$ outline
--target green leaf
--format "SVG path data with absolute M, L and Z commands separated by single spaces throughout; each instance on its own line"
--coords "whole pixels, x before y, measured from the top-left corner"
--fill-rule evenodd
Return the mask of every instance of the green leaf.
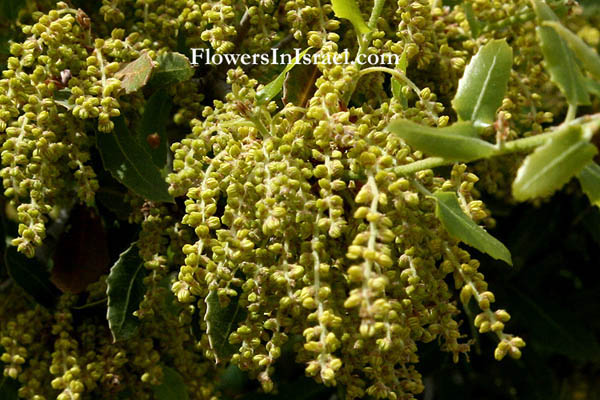
M 393 97 L 397 99 L 404 109 L 408 108 L 408 102 L 406 96 L 403 94 L 402 89 L 404 85 L 401 81 L 396 78 L 392 76 L 391 81 L 391 85 L 392 93 Z M 406 52 L 403 52 L 397 65 L 396 64 L 396 68 L 406 74 L 408 63 Z
M 164 311 L 174 316 L 178 314 L 181 310 L 182 304 L 178 302 L 178 301 L 171 289 L 173 285 L 176 280 L 177 274 L 173 272 L 162 279 L 158 284 L 158 286 L 162 287 L 165 293 L 164 298 L 163 307 Z
M 596 148 L 582 137 L 582 126 L 570 126 L 560 131 L 545 144 L 539 147 L 527 157 L 519 169 L 512 186 L 513 195 L 516 200 L 521 201 L 548 195 L 559 189 L 582 170 L 586 165 L 590 163 L 597 152 Z
M 19 400 L 18 391 L 20 387 L 19 382 L 10 378 L 6 376 L 2 376 L 0 379 L 0 400 Z
M 276 78 L 272 81 L 259 90 L 256 97 L 257 101 L 257 104 L 264 104 L 270 101 L 274 97 L 281 92 L 285 79 L 286 75 L 302 58 L 308 51 L 312 47 L 309 47 L 300 53 L 298 57 L 294 57 L 292 60 Z
M 284 80 L 282 100 L 284 104 L 291 103 L 300 107 L 305 107 L 308 102 L 316 90 L 315 82 L 321 73 L 316 64 L 305 65 L 301 64 L 289 71 Z
M 496 150 L 495 146 L 476 137 L 478 135 L 478 131 L 471 122 L 459 122 L 447 127 L 441 128 L 437 128 L 420 125 L 408 120 L 397 120 L 390 123 L 386 129 L 404 139 L 409 145 L 430 155 L 442 157 L 449 160 L 466 161 L 470 161 L 491 156 Z
M 97 143 L 105 168 L 120 182 L 138 194 L 149 200 L 156 201 L 170 202 L 174 199 L 168 194 L 168 185 L 162 176 L 158 166 L 154 164 L 152 157 L 131 134 L 122 116 L 114 118 L 115 128 L 113 133 L 97 133 L 96 137 Z
M 475 223 L 461 208 L 455 193 L 451 192 L 438 192 L 432 195 L 437 199 L 436 210 L 436 215 L 440 220 L 450 235 L 475 248 L 480 251 L 485 253 L 496 259 L 504 261 L 512 266 L 512 260 L 510 252 L 502 243 L 488 233 L 480 226 Z
M 10 48 L 9 41 L 12 39 L 8 36 L 3 34 L 0 34 L 0 60 L 1 58 L 3 65 L 2 64 L 3 71 L 6 67 L 5 62 L 5 58 L 9 57 L 10 55 Z
M 154 397 L 157 400 L 189 400 L 189 394 L 185 382 L 177 370 L 169 367 L 163 367 L 163 379 L 161 384 L 153 387 Z
M 6 269 L 11 277 L 23 290 L 34 298 L 36 302 L 50 309 L 55 304 L 60 292 L 50 281 L 50 275 L 47 267 L 34 258 L 28 258 L 24 255 L 18 252 L 15 246 L 8 246 L 5 251 L 4 258 Z
M 0 3 L 0 18 L 6 20 L 11 21 L 15 21 L 17 18 L 20 10 L 25 6 L 26 2 L 23 0 L 2 0 Z
M 121 86 L 127 94 L 134 92 L 145 86 L 149 79 L 155 66 L 155 64 L 150 57 L 147 52 L 143 52 L 137 59 L 127 64 L 119 71 L 115 75 L 116 78 L 121 80 Z
M 473 10 L 471 2 L 463 2 L 462 4 L 472 35 L 473 38 L 477 38 L 481 32 L 481 23 L 476 17 Z
M 175 52 L 169 52 L 158 56 L 156 61 L 158 65 L 155 69 L 151 79 L 151 85 L 158 85 L 165 86 L 189 80 L 194 74 L 194 69 L 191 65 L 190 60 L 185 55 Z
M 580 183 L 583 191 L 588 197 L 591 204 L 600 207 L 600 165 L 594 162 L 592 162 L 584 167 L 579 174 L 578 177 Z
M 75 104 L 70 102 L 69 100 L 71 96 L 71 90 L 67 88 L 66 88 L 59 90 L 54 93 L 54 102 L 59 105 L 70 111 L 71 110 L 75 107 Z
M 594 95 L 600 97 L 600 82 L 594 80 L 594 79 L 588 77 L 584 77 L 586 87 L 589 93 Z
M 338 18 L 342 18 L 347 19 L 351 22 L 355 29 L 358 33 L 363 34 L 370 32 L 370 29 L 367 25 L 363 19 L 359 8 L 357 3 L 353 0 L 331 0 L 332 7 L 335 14 Z
M 471 121 L 478 127 L 491 125 L 496 118 L 497 109 L 501 106 L 511 72 L 513 55 L 511 47 L 503 40 L 492 40 L 479 50 L 466 67 L 463 77 L 460 79 L 457 92 L 452 102 L 453 107 L 457 113 L 460 120 Z
M 560 22 L 554 21 L 546 21 L 542 25 L 551 27 L 559 34 L 562 39 L 566 41 L 581 63 L 585 70 L 586 70 L 597 79 L 600 79 L 600 57 L 596 51 L 585 43 L 581 38 L 562 25 Z
M 207 307 L 204 319 L 207 325 L 207 332 L 210 346 L 214 353 L 216 363 L 227 362 L 238 349 L 239 345 L 231 345 L 228 340 L 231 332 L 237 328 L 239 322 L 244 319 L 246 313 L 244 308 L 240 306 L 237 298 L 230 300 L 228 305 L 224 306 L 220 303 L 217 293 L 213 289 L 206 298 L 205 301 Z
M 139 255 L 139 250 L 137 243 L 133 243 L 127 250 L 122 253 L 117 261 L 111 268 L 107 281 L 107 290 L 108 302 L 107 319 L 114 341 L 126 340 L 132 337 L 136 332 L 140 322 L 133 314 L 139 307 L 140 302 L 143 298 L 145 291 L 143 280 L 146 274 L 143 261 Z
M 590 103 L 589 95 L 586 89 L 584 78 L 573 53 L 566 43 L 553 28 L 546 26 L 538 26 L 536 29 L 547 68 L 552 80 L 560 89 L 565 96 L 569 104 L 574 105 L 586 105 Z M 533 0 L 534 8 L 538 19 L 542 24 L 546 21 L 560 21 L 554 13 L 550 7 L 542 0 Z
M 167 164 L 168 140 L 166 130 L 166 126 L 170 119 L 170 112 L 172 105 L 171 99 L 164 88 L 159 88 L 148 100 L 145 106 L 138 130 L 138 140 L 142 147 L 151 155 L 154 165 L 161 169 Z

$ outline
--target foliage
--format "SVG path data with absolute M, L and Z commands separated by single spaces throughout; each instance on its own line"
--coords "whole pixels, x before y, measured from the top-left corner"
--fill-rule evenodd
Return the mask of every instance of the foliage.
M 142 0 L 54 1 L 4 1 L 0 7 L 0 130 L 2 194 L 0 292 L 0 399 L 298 399 L 415 398 L 564 399 L 590 398 L 599 391 L 600 327 L 597 321 L 599 284 L 592 277 L 600 244 L 600 167 L 598 163 L 600 40 L 598 7 L 563 0 L 510 0 L 506 2 L 405 0 L 305 0 L 268 1 Z M 221 53 L 269 53 L 273 48 L 299 56 L 286 65 L 191 65 L 191 48 Z M 362 65 L 358 60 L 373 53 L 397 55 L 397 65 Z M 308 53 L 321 56 L 316 66 L 299 64 Z M 327 63 L 348 51 L 351 63 Z

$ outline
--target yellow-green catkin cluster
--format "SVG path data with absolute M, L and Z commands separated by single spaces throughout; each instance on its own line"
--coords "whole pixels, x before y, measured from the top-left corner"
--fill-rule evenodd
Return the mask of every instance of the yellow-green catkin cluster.
M 30 310 L 25 304 L 0 304 L 0 365 L 5 376 L 16 380 L 20 383 L 19 398 L 35 400 L 72 400 L 92 398 L 107 399 L 123 398 L 154 399 L 156 387 L 163 384 L 168 368 L 174 368 L 185 383 L 190 400 L 215 400 L 216 386 L 214 376 L 216 371 L 211 362 L 196 350 L 196 340 L 192 333 L 192 320 L 189 308 L 178 304 L 170 290 L 169 268 L 173 264 L 166 258 L 169 253 L 174 261 L 182 260 L 180 241 L 185 240 L 190 233 L 172 222 L 171 210 L 147 204 L 139 215 L 142 229 L 139 236 L 139 255 L 148 272 L 144 281 L 146 293 L 135 314 L 141 321 L 135 337 L 115 342 L 102 312 L 106 302 L 106 274 L 82 295 L 63 294 L 52 312 L 39 305 Z M 26 295 L 14 286 L 9 286 L 7 295 L 26 300 Z
M 385 103 L 377 110 L 356 107 L 342 112 L 339 105 L 345 89 L 352 84 L 353 67 L 347 67 L 347 81 L 340 65 L 328 70 L 316 81 L 318 89 L 305 110 L 291 105 L 276 113 L 274 102 L 261 106 L 256 101 L 257 81 L 247 77 L 240 69 L 230 71 L 228 78 L 233 89 L 224 102 L 217 102 L 203 111 L 203 120 L 194 120 L 190 136 L 171 147 L 175 153 L 174 172 L 169 178 L 173 195 L 186 195 L 186 216 L 181 221 L 195 230 L 196 242 L 182 247 L 186 258 L 173 289 L 180 302 L 194 304 L 204 313 L 206 296 L 215 292 L 224 306 L 233 300 L 246 309 L 245 319 L 232 329 L 228 342 L 237 348 L 230 361 L 256 376 L 267 392 L 273 388 L 271 376 L 283 344 L 293 335 L 302 334 L 304 340 L 296 358 L 306 364 L 306 374 L 327 385 L 343 384 L 348 397 L 408 398 L 424 389 L 417 369 L 417 343 L 440 340 L 442 350 L 453 353 L 455 361 L 470 345 L 459 330 L 458 308 L 453 293 L 458 288 L 465 302 L 474 297 L 483 311 L 477 320 L 482 332 L 493 330 L 501 338 L 497 359 L 508 353 L 517 358 L 524 341 L 502 332 L 509 317 L 505 310 L 490 311 L 494 299 L 478 269 L 479 263 L 458 247 L 435 216 L 435 202 L 416 189 L 458 191 L 466 209 L 477 222 L 488 217 L 482 203 L 470 195 L 477 178 L 462 165 L 456 166 L 449 180 L 434 176 L 431 170 L 419 172 L 413 180 L 390 172 L 392 167 L 409 163 L 423 157 L 383 130 L 389 106 Z M 208 340 L 200 341 L 208 357 L 222 357 Z M 455 288 L 447 286 L 447 275 L 454 276 Z M 221 216 L 217 208 L 220 202 L 225 203 Z
M 172 144 L 172 170 L 167 179 L 174 204 L 155 204 L 131 193 L 136 207 L 129 220 L 141 227 L 137 243 L 145 272 L 146 293 L 134 315 L 140 320 L 139 336 L 115 344 L 104 319 L 77 308 L 83 303 L 104 308 L 106 275 L 79 296 L 64 294 L 55 309 L 32 308 L 22 300 L 12 309 L 0 303 L 0 358 L 6 376 L 20 381 L 19 396 L 30 400 L 104 398 L 151 399 L 168 365 L 178 369 L 193 399 L 218 398 L 215 376 L 228 361 L 258 379 L 266 393 L 277 388 L 272 376 L 286 342 L 295 341 L 294 353 L 308 375 L 327 386 L 342 385 L 347 398 L 412 399 L 425 389 L 418 368 L 418 345 L 435 341 L 457 361 L 471 346 L 459 311 L 470 303 L 481 310 L 473 322 L 481 333 L 491 332 L 498 340 L 494 358 L 519 357 L 525 341 L 504 331 L 511 315 L 494 306 L 495 299 L 476 260 L 444 228 L 435 214 L 435 201 L 427 194 L 438 190 L 457 193 L 462 209 L 477 223 L 488 226 L 494 224 L 475 187 L 480 177 L 460 163 L 444 176 L 427 169 L 405 177 L 393 169 L 422 159 L 424 155 L 384 129 L 393 118 L 406 118 L 422 124 L 441 127 L 456 119 L 449 104 L 470 57 L 490 39 L 506 38 L 515 51 L 513 75 L 496 124 L 486 134 L 512 138 L 539 133 L 565 105 L 560 100 L 541 102 L 554 93 L 542 65 L 531 9 L 527 1 L 467 1 L 453 7 L 429 0 L 387 0 L 379 17 L 369 18 L 373 1 L 356 1 L 372 31 L 359 35 L 349 22 L 335 17 L 330 3 L 324 0 L 251 1 L 219 0 L 103 0 L 96 13 L 88 15 L 62 2 L 20 26 L 24 40 L 11 42 L 11 55 L 0 80 L 0 140 L 4 194 L 16 209 L 20 235 L 12 244 L 30 257 L 45 239 L 45 224 L 76 201 L 94 206 L 99 183 L 90 161 L 94 135 L 115 134 L 112 117 L 139 112 L 145 101 L 142 93 L 125 94 L 117 71 L 146 51 L 152 59 L 167 51 L 186 52 L 190 47 L 209 48 L 215 52 L 265 52 L 276 46 L 283 51 L 311 46 L 323 59 L 344 53 L 395 54 L 405 59 L 407 81 L 402 82 L 399 97 L 389 91 L 389 78 L 374 66 L 318 64 L 301 104 L 263 101 L 264 76 L 276 76 L 282 67 L 224 68 L 226 95 L 206 105 L 203 76 L 167 88 L 174 101 L 173 123 L 186 129 L 186 136 Z M 225 355 L 210 336 L 209 295 L 223 307 L 235 303 L 242 311 L 226 334 L 231 351 Z M 501 191 L 512 167 L 488 164 L 476 170 L 489 191 Z M 597 29 L 579 32 L 586 40 L 599 42 Z M 25 296 L 11 286 L 10 297 Z

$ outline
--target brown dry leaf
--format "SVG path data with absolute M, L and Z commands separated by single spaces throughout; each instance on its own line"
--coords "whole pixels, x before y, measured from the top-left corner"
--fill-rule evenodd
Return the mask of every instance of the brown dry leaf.
M 50 279 L 62 292 L 79 293 L 85 290 L 88 285 L 98 280 L 101 275 L 108 272 L 110 265 L 107 237 L 101 220 L 93 209 L 83 206 L 75 206 L 72 211 L 67 225 L 67 229 L 61 236 L 53 257 L 54 263 Z

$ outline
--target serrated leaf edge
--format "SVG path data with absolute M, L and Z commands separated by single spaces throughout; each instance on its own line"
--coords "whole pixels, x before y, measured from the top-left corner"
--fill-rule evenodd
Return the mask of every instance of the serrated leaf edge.
M 110 283 L 112 279 L 111 278 L 111 274 L 113 269 L 130 250 L 137 249 L 137 245 L 135 243 L 120 254 L 118 259 L 112 267 L 110 272 L 107 278 L 107 316 L 106 316 L 113 339 L 113 343 L 118 341 L 113 329 L 113 325 L 111 321 L 111 287 Z M 140 262 L 140 265 L 136 269 L 135 273 L 132 276 L 134 277 L 129 282 L 126 298 L 127 299 L 126 304 L 129 304 L 130 299 L 133 288 L 133 283 L 136 279 L 141 270 L 144 268 L 143 262 Z M 119 321 L 119 325 L 122 326 L 127 318 L 127 313 L 124 311 L 122 321 Z

